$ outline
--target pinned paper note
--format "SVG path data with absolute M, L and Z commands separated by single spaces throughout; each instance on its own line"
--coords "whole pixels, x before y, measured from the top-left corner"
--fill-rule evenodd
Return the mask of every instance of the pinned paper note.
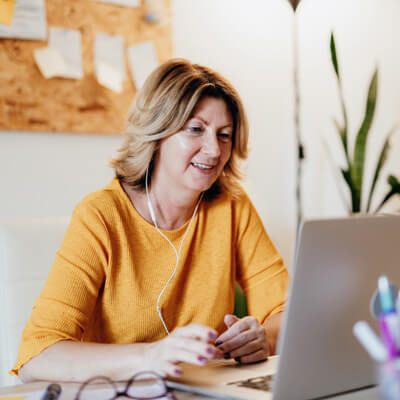
M 66 69 L 62 77 L 79 79 L 83 78 L 82 59 L 82 54 L 81 35 L 80 31 L 76 30 L 65 29 L 52 27 L 50 28 L 48 45 L 59 52 L 63 59 L 66 66 Z
M 115 36 L 104 33 L 99 33 L 95 35 L 94 48 L 94 58 L 95 74 L 96 78 L 100 84 L 118 93 L 122 92 L 124 82 L 126 75 L 124 53 L 124 38 L 121 36 Z
M 156 57 L 153 44 L 150 40 L 136 45 L 130 46 L 128 49 L 128 58 L 131 72 L 133 80 L 137 89 L 140 89 L 143 85 L 145 81 L 148 76 L 159 64 Z
M 34 57 L 35 61 L 39 68 L 43 76 L 48 79 L 54 77 L 64 77 L 67 71 L 67 67 L 62 56 L 58 50 L 49 46 L 38 49 L 34 51 Z
M 11 25 L 12 19 L 14 14 L 15 4 L 16 0 L 0 0 L 0 23 L 2 23 L 6 25 Z
M 133 7 L 135 8 L 140 6 L 140 0 L 96 0 L 99 2 L 114 4 L 116 5 L 128 7 Z
M 0 37 L 5 38 L 27 39 L 38 40 L 44 40 L 47 36 L 47 30 L 45 9 L 44 0 L 0 0 Z
M 149 22 L 161 23 L 163 19 L 165 11 L 164 10 L 164 1 L 162 0 L 145 0 L 145 10 L 146 8 L 145 17 L 146 21 Z

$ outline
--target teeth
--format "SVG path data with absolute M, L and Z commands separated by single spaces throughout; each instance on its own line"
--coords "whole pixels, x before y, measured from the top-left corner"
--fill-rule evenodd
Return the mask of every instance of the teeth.
M 211 169 L 214 167 L 212 166 L 208 166 L 203 164 L 195 163 L 192 162 L 192 166 L 193 165 L 201 169 Z

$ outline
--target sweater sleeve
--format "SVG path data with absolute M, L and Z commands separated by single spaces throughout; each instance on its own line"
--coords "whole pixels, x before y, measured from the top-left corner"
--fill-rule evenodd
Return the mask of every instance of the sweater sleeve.
M 236 236 L 237 279 L 247 297 L 247 304 L 249 315 L 255 316 L 262 324 L 269 317 L 279 312 L 283 311 L 284 307 L 288 280 L 288 273 L 283 261 L 268 235 L 258 214 L 250 200 L 244 192 L 242 197 L 237 203 L 235 208 Z
M 36 300 L 29 320 L 21 336 L 17 361 L 10 373 L 17 375 L 20 368 L 27 362 L 46 348 L 59 341 L 66 340 L 80 341 L 94 309 L 100 288 L 103 284 L 108 263 L 109 236 L 103 219 L 99 211 L 88 202 L 84 200 L 74 210 L 70 223 L 60 247 L 56 255 L 54 263 L 40 295 Z

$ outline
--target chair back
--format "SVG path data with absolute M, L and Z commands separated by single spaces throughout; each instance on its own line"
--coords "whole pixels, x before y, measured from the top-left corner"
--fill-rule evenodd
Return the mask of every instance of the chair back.
M 28 320 L 35 300 L 39 295 L 54 260 L 55 254 L 59 247 L 69 222 L 69 217 L 42 217 L 44 218 L 0 219 L 0 336 L 0 386 L 6 386 L 20 383 L 19 379 L 8 374 L 9 370 L 13 367 L 17 357 L 19 341 L 24 327 Z

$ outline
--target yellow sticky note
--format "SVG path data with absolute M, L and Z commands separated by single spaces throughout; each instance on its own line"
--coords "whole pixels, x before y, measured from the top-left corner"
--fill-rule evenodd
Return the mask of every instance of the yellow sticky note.
M 19 396 L 17 397 L 0 397 L 0 400 L 21 400 L 25 398 L 23 396 Z
M 7 25 L 11 25 L 12 20 L 14 13 L 15 6 L 16 0 L 0 0 L 0 22 Z

